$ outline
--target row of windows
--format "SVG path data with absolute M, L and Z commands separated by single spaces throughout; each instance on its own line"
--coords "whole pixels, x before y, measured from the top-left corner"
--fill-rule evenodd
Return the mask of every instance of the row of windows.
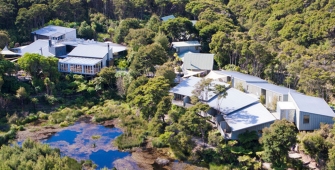
M 69 64 L 63 64 L 61 63 L 59 68 L 60 70 L 60 71 L 64 72 L 68 72 L 81 73 L 94 74 L 100 71 L 101 67 L 100 63 L 93 66 L 85 66 L 87 65 L 83 66 L 83 65 L 70 64 L 70 66 L 69 68 Z

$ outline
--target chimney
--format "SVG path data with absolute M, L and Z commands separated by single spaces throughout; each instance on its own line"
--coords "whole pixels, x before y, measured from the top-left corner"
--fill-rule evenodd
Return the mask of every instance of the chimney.
M 38 39 L 35 31 L 34 33 L 34 41 L 36 41 Z
M 107 45 L 107 57 L 106 66 L 109 67 L 110 63 L 110 57 L 109 46 L 109 42 Z

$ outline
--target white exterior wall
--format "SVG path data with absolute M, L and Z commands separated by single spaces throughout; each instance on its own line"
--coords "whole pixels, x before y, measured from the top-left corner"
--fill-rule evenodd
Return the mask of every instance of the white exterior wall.
M 199 53 L 200 51 L 200 46 L 196 47 L 194 46 L 190 46 L 192 47 L 177 47 L 175 48 L 177 53 L 183 53 L 189 51 L 193 52 L 194 53 Z
M 73 30 L 73 31 L 65 33 L 65 38 L 63 38 L 69 40 L 76 39 L 76 30 Z

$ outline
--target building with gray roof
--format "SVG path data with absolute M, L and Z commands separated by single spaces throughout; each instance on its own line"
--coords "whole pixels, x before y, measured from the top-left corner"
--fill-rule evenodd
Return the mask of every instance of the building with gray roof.
M 50 40 L 48 39 L 57 40 L 66 40 L 76 39 L 76 29 L 59 26 L 50 25 L 48 26 L 47 26 L 32 32 L 31 35 L 31 36 L 34 42 L 35 41 L 39 39 L 43 39 Z
M 187 53 L 185 54 L 184 55 L 182 69 L 192 70 L 196 71 L 203 70 L 209 71 L 213 69 L 214 61 L 214 54 L 200 53 Z
M 188 52 L 197 53 L 201 52 L 200 51 L 201 44 L 197 41 L 181 41 L 179 42 L 172 42 L 172 47 L 178 55 L 181 54 Z

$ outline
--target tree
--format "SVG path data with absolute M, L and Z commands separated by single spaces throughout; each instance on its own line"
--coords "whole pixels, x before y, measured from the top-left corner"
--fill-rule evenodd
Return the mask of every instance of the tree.
M 169 80 L 170 85 L 173 85 L 174 83 L 174 79 L 175 81 L 176 75 L 173 67 L 173 63 L 169 62 L 165 63 L 157 69 L 155 76 L 162 76 L 167 79 Z
M 83 21 L 80 25 L 80 27 L 78 29 L 78 36 L 84 38 L 89 39 L 93 39 L 94 37 L 94 30 L 90 27 L 92 26 L 88 25 L 86 21 Z
M 316 159 L 317 162 L 321 161 L 319 160 L 322 159 L 327 159 L 328 155 L 327 154 L 327 150 L 328 150 L 326 141 L 320 134 L 316 133 L 307 133 L 303 138 L 301 142 L 303 147 L 304 151 Z
M 36 106 L 39 101 L 38 99 L 34 97 L 35 98 L 31 98 L 31 101 L 34 107 L 34 110 L 36 110 Z
M 133 91 L 129 92 L 127 96 L 127 100 L 133 105 L 139 108 L 143 118 L 148 120 L 148 119 L 152 118 L 157 111 L 157 107 L 158 103 L 162 100 L 162 98 L 168 95 L 168 91 L 170 86 L 168 80 L 163 77 L 156 77 L 152 79 L 151 79 L 145 84 L 140 86 Z
M 166 114 L 170 111 L 172 105 L 171 101 L 171 97 L 169 96 L 165 96 L 165 98 L 164 96 L 160 102 L 159 102 L 157 106 L 157 110 L 156 114 L 158 118 L 160 118 L 163 122 L 164 123 L 165 123 L 165 119 L 164 119 Z
M 263 158 L 268 161 L 272 162 L 274 167 L 281 167 L 288 159 L 288 152 L 293 145 L 296 144 L 297 140 L 296 136 L 297 134 L 294 124 L 284 119 L 285 120 L 277 120 L 268 128 L 264 128 L 263 131 L 263 135 L 260 139 L 261 144 L 263 145 L 264 151 L 264 156 Z
M 126 19 L 121 21 L 118 27 L 115 29 L 114 40 L 117 43 L 121 43 L 125 42 L 124 39 L 128 34 L 130 29 L 136 29 L 140 28 L 140 25 L 138 20 L 134 18 L 128 18 Z
M 218 108 L 218 112 L 219 114 L 221 109 L 220 108 L 221 99 L 226 98 L 226 97 L 228 94 L 226 90 L 227 90 L 225 85 L 215 84 L 214 87 L 214 89 L 212 89 L 217 96 L 218 96 L 217 99 L 218 97 L 217 104 Z
M 134 77 L 137 77 L 144 74 L 148 74 L 150 72 L 154 72 L 155 70 L 154 66 L 163 64 L 167 59 L 167 54 L 163 47 L 159 44 L 156 43 L 140 47 L 138 51 L 135 55 L 133 61 L 131 62 L 130 69 Z
M 146 28 L 147 28 L 153 31 L 154 32 L 158 32 L 159 30 L 160 24 L 161 26 L 161 21 L 159 17 L 157 15 L 153 14 L 150 18 L 148 22 L 146 24 Z
M 7 31 L 1 30 L 0 31 L 0 48 L 2 49 L 7 45 L 10 43 L 10 37 Z
M 48 77 L 47 76 L 44 80 L 44 84 L 46 88 L 46 93 L 47 95 L 51 95 L 52 91 L 51 93 L 52 89 L 51 90 L 52 83 Z
M 174 19 L 170 19 L 162 24 L 161 29 L 163 32 L 174 40 L 178 40 L 180 39 L 187 40 L 186 35 L 191 34 L 195 31 L 194 30 L 192 22 L 186 18 L 178 17 Z
M 154 42 L 159 44 L 167 51 L 169 48 L 169 41 L 166 35 L 165 34 L 160 32 L 161 33 L 158 33 L 154 39 Z
M 209 100 L 208 97 L 208 92 L 211 91 L 211 84 L 213 80 L 214 79 L 206 79 L 204 78 L 196 84 L 194 90 L 192 92 L 193 95 L 197 97 L 201 100 L 205 100 L 205 101 Z
M 153 39 L 155 36 L 155 32 L 151 31 L 152 30 L 145 28 L 141 28 L 143 29 L 130 29 L 128 34 L 124 39 L 125 43 L 126 43 L 131 47 L 132 47 L 134 51 L 138 51 L 138 50 L 141 46 L 145 46 L 149 44 L 153 43 Z
M 21 105 L 23 109 L 23 102 L 26 97 L 28 97 L 28 95 L 29 95 L 24 87 L 20 87 L 16 92 L 16 99 L 17 97 L 20 101 L 21 99 Z
M 115 78 L 116 71 L 115 67 L 106 67 L 102 68 L 100 72 L 99 71 L 98 76 L 102 78 L 103 83 L 107 85 L 109 89 L 111 89 L 115 88 L 116 80 L 116 76 Z

